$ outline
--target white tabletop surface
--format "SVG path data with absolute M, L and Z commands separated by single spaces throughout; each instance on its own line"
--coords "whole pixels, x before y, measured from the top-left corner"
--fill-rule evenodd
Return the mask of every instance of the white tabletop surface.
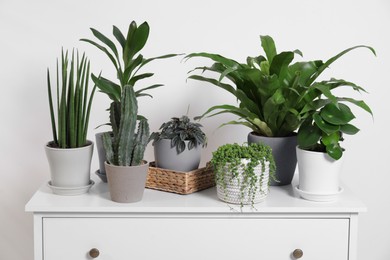
M 107 183 L 102 183 L 99 179 L 94 179 L 95 183 L 87 194 L 72 196 L 62 196 L 53 194 L 51 190 L 46 183 L 38 190 L 27 204 L 25 210 L 29 212 L 78 213 L 224 213 L 235 212 L 240 213 L 240 207 L 237 205 L 229 205 L 219 200 L 216 195 L 216 189 L 212 188 L 191 194 L 187 195 L 182 195 L 154 190 L 149 189 L 145 189 L 144 195 L 142 201 L 134 203 L 118 203 L 111 201 Z M 294 188 L 296 184 L 277 187 L 271 187 L 269 195 L 264 202 L 255 205 L 255 210 L 248 206 L 243 207 L 242 212 L 257 214 L 268 213 L 354 213 L 366 211 L 365 205 L 348 189 L 344 186 L 344 191 L 336 202 L 312 202 L 300 198 Z M 232 206 L 236 211 L 232 210 Z

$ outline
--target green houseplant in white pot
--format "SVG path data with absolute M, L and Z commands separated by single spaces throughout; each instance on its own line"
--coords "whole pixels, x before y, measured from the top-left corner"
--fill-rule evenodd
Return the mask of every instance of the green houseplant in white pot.
M 120 103 L 116 102 L 111 103 L 110 112 L 110 116 L 112 132 L 103 134 L 103 143 L 106 154 L 107 161 L 105 163 L 106 171 L 111 199 L 114 201 L 124 203 L 135 202 L 142 199 L 148 172 L 148 166 L 147 162 L 143 160 L 144 152 L 149 140 L 149 126 L 147 120 L 139 117 L 138 129 L 136 129 L 137 123 L 137 113 L 138 109 L 136 95 L 132 86 L 126 85 L 122 91 Z
M 125 35 L 115 25 L 112 32 L 117 44 L 99 31 L 93 28 L 90 29 L 98 41 L 94 41 L 89 39 L 81 39 L 81 41 L 88 42 L 106 54 L 114 66 L 117 77 L 117 83 L 102 76 L 97 76 L 92 73 L 92 78 L 95 83 L 101 92 L 105 93 L 114 102 L 119 103 L 124 86 L 128 85 L 134 88 L 138 86 L 141 80 L 152 77 L 153 73 L 140 72 L 143 67 L 149 63 L 157 59 L 163 59 L 176 56 L 178 54 L 169 54 L 150 58 L 146 58 L 140 53 L 146 44 L 149 37 L 150 26 L 145 22 L 138 26 L 136 22 L 132 20 Z M 104 163 L 106 160 L 105 154 L 101 138 L 104 133 L 101 132 L 96 134 L 96 142 L 99 158 L 99 170 L 95 173 L 104 181 L 106 181 Z M 134 91 L 137 98 L 144 96 L 151 96 L 147 91 L 164 85 L 161 84 L 152 84 L 154 85 L 145 86 Z
M 49 69 L 47 72 L 47 84 L 53 139 L 45 147 L 46 154 L 49 162 L 51 177 L 49 184 L 55 194 L 70 195 L 75 195 L 86 192 L 93 183 L 90 179 L 90 167 L 93 151 L 93 143 L 87 139 L 88 125 L 91 106 L 96 87 L 94 87 L 90 93 L 88 88 L 90 64 L 85 55 L 80 58 L 77 51 L 76 56 L 73 51 L 69 62 L 68 52 L 62 51 L 60 69 L 57 62 L 56 85 L 56 95 L 53 99 Z
M 153 142 L 156 167 L 170 169 L 172 170 L 186 172 L 198 169 L 201 158 L 201 147 L 205 146 L 207 141 L 205 133 L 201 130 L 202 124 L 191 122 L 188 116 L 174 117 L 169 121 L 162 124 L 160 128 L 161 132 L 153 132 L 150 138 Z
M 275 178 L 275 163 L 270 146 L 258 143 L 253 143 L 249 145 L 227 144 L 219 147 L 212 155 L 211 163 L 214 169 L 216 181 L 218 198 L 226 202 L 234 204 L 238 204 L 242 207 L 245 205 L 251 205 L 252 207 L 257 203 L 262 202 L 268 194 L 270 181 Z
M 276 174 L 277 181 L 272 180 L 271 185 L 286 185 L 291 183 L 296 167 L 296 159 L 295 148 L 297 144 L 295 129 L 296 131 L 300 123 L 299 112 L 306 104 L 306 100 L 300 100 L 300 94 L 305 90 L 305 83 L 320 65 L 317 61 L 299 62 L 292 63 L 296 54 L 303 55 L 299 50 L 277 53 L 274 41 L 270 36 L 260 36 L 262 47 L 266 56 L 247 57 L 246 62 L 241 63 L 229 58 L 224 57 L 218 54 L 202 53 L 191 53 L 187 58 L 204 57 L 214 61 L 212 66 L 195 68 L 195 70 L 210 71 L 219 75 L 218 80 L 200 75 L 190 75 L 190 79 L 208 82 L 221 88 L 236 96 L 239 106 L 225 104 L 213 106 L 199 118 L 225 113 L 231 113 L 239 117 L 239 120 L 229 122 L 225 124 L 243 125 L 248 127 L 253 131 L 248 134 L 248 143 L 264 143 L 271 146 L 277 167 Z M 223 83 L 225 79 L 229 82 Z
M 339 179 L 342 163 L 344 148 L 342 148 L 340 142 L 344 140 L 344 135 L 354 135 L 360 130 L 351 123 L 355 116 L 347 104 L 353 104 L 371 114 L 372 115 L 371 109 L 364 101 L 344 96 L 340 97 L 335 95 L 333 90 L 339 87 L 348 87 L 359 92 L 361 91 L 366 92 L 363 88 L 351 82 L 343 80 L 330 79 L 312 84 L 307 90 L 307 94 L 314 89 L 321 89 L 322 95 L 308 103 L 301 113 L 303 122 L 299 128 L 298 133 L 298 142 L 297 151 L 299 175 L 299 184 L 296 188 L 300 195 L 305 199 L 316 201 L 332 201 L 337 199 L 338 195 L 343 190 L 340 186 Z M 343 54 L 358 47 L 367 47 L 365 46 L 358 46 L 346 50 Z M 370 47 L 368 47 L 375 55 L 375 51 Z

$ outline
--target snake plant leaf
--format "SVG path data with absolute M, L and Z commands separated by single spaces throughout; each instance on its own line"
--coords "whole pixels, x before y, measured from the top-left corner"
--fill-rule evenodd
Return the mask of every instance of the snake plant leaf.
M 113 28 L 113 34 L 114 36 L 120 44 L 123 50 L 125 48 L 126 40 L 124 36 L 120 30 L 114 25 Z
M 336 132 L 340 131 L 340 127 L 341 126 L 337 125 L 330 124 L 323 120 L 319 113 L 317 112 L 313 114 L 313 118 L 316 125 L 323 131 L 328 135 L 334 134 Z
M 375 51 L 372 47 L 364 45 L 358 45 L 344 50 L 326 61 L 322 66 L 320 66 L 318 70 L 309 81 L 308 83 L 309 85 L 313 83 L 322 73 L 326 68 L 327 68 L 334 62 L 344 55 L 353 50 L 359 48 L 365 48 L 369 49 L 376 57 L 376 53 Z
M 52 130 L 53 140 L 56 146 L 57 145 L 58 147 L 58 142 L 56 129 L 56 124 L 55 120 L 53 104 L 52 97 L 51 85 L 50 80 L 50 76 L 49 69 L 47 69 L 47 79 L 48 93 L 49 105 L 51 121 L 52 126 Z
M 117 58 L 119 60 L 118 53 L 117 49 L 114 43 L 107 37 L 103 34 L 101 33 L 97 30 L 93 28 L 90 28 L 94 36 L 100 40 L 101 42 L 105 44 L 110 48 Z
M 356 118 L 355 117 L 351 110 L 347 105 L 340 103 L 337 105 L 333 103 L 329 103 L 322 108 L 320 112 L 320 115 L 323 120 L 331 124 L 338 125 L 343 125 L 349 123 L 352 119 Z
M 261 41 L 261 45 L 263 49 L 270 64 L 272 64 L 273 59 L 277 54 L 277 53 L 275 45 L 273 38 L 267 35 L 265 36 L 260 36 Z
M 346 134 L 350 135 L 354 135 L 360 131 L 360 129 L 351 124 L 344 124 L 346 125 L 341 125 L 340 127 L 340 131 Z
M 320 139 L 321 137 L 321 131 L 317 126 L 312 124 L 310 119 L 306 119 L 302 124 L 298 131 L 297 138 L 299 146 L 299 147 L 303 149 L 308 148 L 315 146 Z

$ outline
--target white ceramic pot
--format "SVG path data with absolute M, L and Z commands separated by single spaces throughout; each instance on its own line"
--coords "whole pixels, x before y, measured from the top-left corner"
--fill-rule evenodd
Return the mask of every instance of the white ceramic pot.
M 93 142 L 88 141 L 88 145 L 83 147 L 77 148 L 63 149 L 57 148 L 53 148 L 47 145 L 45 147 L 46 155 L 48 159 L 50 169 L 51 177 L 51 181 L 50 185 L 54 187 L 75 188 L 88 186 L 90 183 L 90 170 L 91 162 L 93 151 Z
M 299 191 L 301 191 L 301 196 L 306 199 L 318 201 L 327 201 L 334 200 L 341 191 L 340 183 L 339 179 L 343 162 L 343 157 L 338 160 L 333 159 L 327 153 L 308 151 L 296 147 L 297 154 L 299 177 Z
M 232 178 L 233 174 L 229 172 L 228 168 L 226 165 L 225 178 L 225 187 L 217 182 L 217 195 L 220 200 L 230 203 L 235 204 L 239 204 L 248 205 L 253 203 L 255 204 L 264 201 L 268 194 L 269 190 L 269 163 L 266 162 L 264 172 L 262 169 L 262 164 L 257 165 L 254 169 L 254 172 L 257 176 L 257 181 L 255 185 L 257 188 L 255 193 L 253 197 L 250 196 L 250 186 L 243 187 L 244 180 L 245 178 L 243 174 L 245 165 L 244 167 L 239 167 L 238 171 L 239 175 L 235 178 Z M 243 164 L 246 165 L 249 161 L 245 159 L 241 159 Z

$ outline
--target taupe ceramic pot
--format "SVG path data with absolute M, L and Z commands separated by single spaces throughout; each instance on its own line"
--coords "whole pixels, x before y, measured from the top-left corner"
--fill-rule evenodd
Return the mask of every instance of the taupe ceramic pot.
M 136 202 L 142 200 L 143 195 L 145 187 L 147 177 L 149 164 L 145 160 L 143 165 L 137 166 L 117 166 L 109 164 L 105 161 L 105 166 L 108 183 L 111 199 L 113 201 L 121 203 L 127 203 Z

